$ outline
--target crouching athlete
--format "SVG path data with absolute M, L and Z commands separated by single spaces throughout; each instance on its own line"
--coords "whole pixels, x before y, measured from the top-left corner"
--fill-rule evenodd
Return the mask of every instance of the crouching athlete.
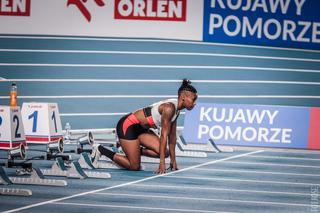
M 131 170 L 140 170 L 141 162 L 141 155 L 157 158 L 160 158 L 159 168 L 155 172 L 159 174 L 162 174 L 166 172 L 165 163 L 165 158 L 170 156 L 170 170 L 178 170 L 175 153 L 176 137 L 177 119 L 181 110 L 185 109 L 190 110 L 195 106 L 197 98 L 197 91 L 191 84 L 189 80 L 184 79 L 178 91 L 178 99 L 169 99 L 158 102 L 124 116 L 118 122 L 116 129 L 120 145 L 125 155 L 118 154 L 109 149 L 102 146 L 101 145 L 97 147 L 98 151 L 109 158 L 121 167 Z M 160 137 L 155 134 L 150 128 L 158 129 L 160 132 Z M 169 141 L 169 152 L 167 149 L 167 144 Z

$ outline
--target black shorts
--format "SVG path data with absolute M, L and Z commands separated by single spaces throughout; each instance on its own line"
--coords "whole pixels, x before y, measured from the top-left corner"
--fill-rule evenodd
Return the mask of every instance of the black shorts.
M 134 114 L 131 113 L 123 117 L 118 121 L 116 129 L 117 133 L 119 139 L 131 140 L 135 140 L 138 139 L 139 135 L 143 134 L 148 132 L 148 129 L 143 128 L 140 124 L 138 119 L 136 118 Z

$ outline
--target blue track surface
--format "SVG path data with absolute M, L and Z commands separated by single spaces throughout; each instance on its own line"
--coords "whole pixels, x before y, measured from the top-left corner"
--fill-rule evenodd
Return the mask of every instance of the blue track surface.
M 242 104 L 286 105 L 301 106 L 320 106 L 320 68 L 320 51 L 314 51 L 215 44 L 199 42 L 155 40 L 95 38 L 43 37 L 0 36 L 0 78 L 0 105 L 8 105 L 8 92 L 11 81 L 16 81 L 19 88 L 19 106 L 24 102 L 55 102 L 59 104 L 63 127 L 66 122 L 70 122 L 73 129 L 86 128 L 102 128 L 113 127 L 122 115 L 167 97 L 176 97 L 179 81 L 184 78 L 188 78 L 194 81 L 200 95 L 199 102 Z M 183 114 L 179 120 L 179 125 L 183 125 Z M 201 80 L 211 80 L 211 82 L 201 82 Z M 143 82 L 138 80 L 148 80 Z
M 113 169 L 103 170 L 111 173 L 112 178 L 107 180 L 88 179 L 84 180 L 68 179 L 68 186 L 64 188 L 33 186 L 14 186 L 21 188 L 27 188 L 33 190 L 33 196 L 28 198 L 14 197 L 1 197 L 0 204 L 0 211 L 21 212 L 112 212 L 224 212 L 305 212 L 320 212 L 319 200 L 320 182 L 319 152 L 291 150 L 259 150 L 236 148 L 234 153 L 209 154 L 209 158 L 178 158 L 179 172 L 172 172 L 162 176 L 156 176 L 153 172 L 158 164 L 145 164 L 147 170 L 135 172 Z M 314 206 L 315 198 L 318 203 Z

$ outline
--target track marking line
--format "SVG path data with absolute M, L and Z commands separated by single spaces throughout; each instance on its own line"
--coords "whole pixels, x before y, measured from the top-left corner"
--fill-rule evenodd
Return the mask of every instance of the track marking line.
M 210 165 L 225 161 L 232 159 L 235 159 L 243 157 L 254 154 L 260 153 L 264 151 L 265 150 L 257 150 L 259 151 L 255 151 L 243 154 L 233 156 L 217 160 L 215 160 L 204 163 L 189 167 L 179 170 L 164 174 L 158 175 L 153 176 L 130 182 L 125 183 L 113 186 L 95 190 L 85 192 L 59 198 L 46 201 L 29 205 L 22 207 L 2 212 L 3 213 L 10 213 L 28 209 L 40 206 L 46 205 L 51 203 L 58 202 L 69 199 L 86 195 L 101 192 L 103 191 L 126 186 L 154 179 L 161 177 L 166 177 L 166 176 L 179 173 L 193 169 L 208 165 Z
M 214 191 L 241 192 L 248 193 L 267 194 L 286 195 L 301 196 L 305 196 L 310 197 L 310 193 L 297 193 L 293 192 L 275 191 L 269 191 L 251 190 L 247 190 L 228 188 L 223 188 L 203 187 L 188 186 L 172 185 L 167 185 L 159 184 L 155 185 L 149 184 L 132 184 L 134 185 L 130 185 L 130 187 L 142 187 L 158 189 L 159 188 L 169 188 L 178 189 L 176 188 L 182 189 L 193 190 L 210 191 Z
M 311 158 L 301 157 L 294 157 L 278 156 L 272 156 L 260 155 L 258 156 L 249 156 L 247 157 L 254 158 L 262 158 L 271 159 L 275 159 L 282 160 L 280 159 L 293 160 L 297 160 L 301 161 L 299 160 L 314 161 L 320 161 L 320 159 Z
M 273 184 L 288 185 L 292 185 L 309 186 L 313 186 L 317 184 L 318 183 L 304 183 L 294 182 L 276 181 L 269 181 L 255 180 L 241 179 L 223 178 L 212 178 L 204 177 L 186 176 L 181 177 L 179 176 L 166 176 L 166 178 L 184 179 L 199 180 L 216 181 L 235 182 L 239 182 L 254 183 Z
M 233 172 L 240 173 L 244 173 L 261 174 L 266 174 L 277 175 L 294 176 L 299 176 L 316 177 L 320 177 L 320 174 L 316 174 L 296 173 L 278 172 L 260 171 L 254 171 L 246 169 L 239 169 L 241 170 L 235 169 L 220 169 L 202 168 L 198 168 L 195 170 L 204 171 L 209 171 L 216 172 L 214 171 L 223 172 L 230 172 L 235 173 Z
M 196 210 L 184 209 L 166 208 L 147 207 L 141 206 L 126 206 L 122 205 L 120 206 L 116 205 L 98 204 L 83 204 L 79 203 L 63 202 L 57 202 L 59 203 L 55 203 L 55 205 L 64 205 L 79 206 L 83 206 L 98 207 L 102 207 L 107 208 L 105 207 L 114 208 L 130 209 L 134 209 L 153 210 L 167 211 L 182 212 L 191 212 L 208 213 L 232 213 L 234 212 L 218 211 L 202 210 L 194 209 Z
M 134 38 L 130 39 L 120 38 L 105 38 L 83 37 L 76 37 L 55 36 L 57 37 L 51 36 L 23 36 L 5 35 L 1 35 L 0 38 L 19 39 L 24 39 L 53 40 L 73 40 L 96 41 L 117 41 L 124 42 L 122 41 L 129 42 L 142 42 L 163 43 L 167 43 L 186 44 L 190 44 L 195 45 L 193 44 L 204 46 L 216 46 L 237 47 L 253 49 L 266 49 L 277 50 L 292 51 L 303 52 L 320 53 L 320 51 L 318 50 L 303 49 L 295 48 L 275 47 L 259 45 L 232 44 L 222 43 L 209 42 L 197 41 L 191 41 L 167 39 L 168 40 L 160 39 L 152 39 L 138 38 L 134 39 Z
M 49 82 L 58 83 L 56 82 L 65 83 L 65 82 L 72 83 L 180 83 L 181 81 L 182 80 L 166 79 L 56 79 L 58 78 L 52 79 L 53 78 L 49 79 L 2 79 L 3 81 L 12 82 L 44 82 L 51 83 Z M 320 82 L 293 81 L 277 81 L 255 80 L 194 80 L 191 82 L 195 83 L 199 83 L 228 84 L 273 84 L 296 85 L 309 85 L 316 86 L 320 85 Z
M 143 68 L 164 69 L 161 71 L 165 71 L 165 69 L 203 69 L 232 70 L 239 70 L 262 71 L 266 71 L 287 72 L 291 72 L 312 73 L 320 73 L 320 70 L 310 69 L 297 69 L 291 68 L 259 67 L 255 67 L 233 66 L 203 66 L 181 65 L 151 65 L 143 64 L 145 65 L 139 64 L 68 64 L 54 63 L 56 64 L 48 63 L 0 63 L 0 66 L 12 66 L 35 67 L 73 67 L 106 68 Z M 153 70 L 157 72 L 157 70 Z
M 316 63 L 320 62 L 320 59 L 306 58 L 283 57 L 268 56 L 254 55 L 234 54 L 212 53 L 189 52 L 168 52 L 146 51 L 110 51 L 88 50 L 58 50 L 54 49 L 50 50 L 32 49 L 0 49 L 0 52 L 11 52 L 44 53 L 57 53 L 88 54 L 99 54 L 132 55 L 155 55 L 178 56 L 198 56 L 213 57 L 236 58 L 254 59 L 271 60 L 276 60 L 291 61 L 312 62 L 316 62 Z
M 134 197 L 147 198 L 170 199 L 189 200 L 189 201 L 193 200 L 200 201 L 217 201 L 224 202 L 241 203 L 260 204 L 274 205 L 293 206 L 306 207 L 310 207 L 310 204 L 298 203 L 284 203 L 280 202 L 262 201 L 240 200 L 228 199 L 203 198 L 197 197 L 190 197 L 174 196 L 170 196 L 164 195 L 166 196 L 154 195 L 149 195 L 151 194 L 145 195 L 132 194 L 118 193 L 95 193 L 95 194 L 111 196 L 115 196 Z
M 320 169 L 320 166 L 301 165 L 293 164 L 288 164 L 278 163 L 280 164 L 272 163 L 256 162 L 252 162 L 240 161 L 242 162 L 238 161 L 239 162 L 235 161 L 228 161 L 229 164 L 242 164 L 253 165 L 257 165 L 274 166 L 280 166 L 280 167 L 284 166 L 288 167 L 303 168 L 313 168 Z
M 24 99 L 108 99 L 113 98 L 118 99 L 123 98 L 127 99 L 129 98 L 133 99 L 144 98 L 149 98 L 153 99 L 158 98 L 175 98 L 178 96 L 174 95 L 68 95 L 64 96 L 59 95 L 61 96 L 19 96 L 19 98 Z M 320 99 L 320 96 L 310 96 L 288 95 L 199 95 L 200 98 L 229 99 L 271 99 L 269 98 L 278 99 Z M 7 96 L 0 96 L 0 99 L 8 99 L 11 97 Z

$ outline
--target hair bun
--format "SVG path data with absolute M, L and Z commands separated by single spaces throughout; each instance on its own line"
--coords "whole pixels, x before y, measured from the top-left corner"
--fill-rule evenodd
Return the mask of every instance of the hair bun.
M 191 81 L 187 79 L 183 79 L 182 85 L 185 86 L 187 86 L 191 84 Z

